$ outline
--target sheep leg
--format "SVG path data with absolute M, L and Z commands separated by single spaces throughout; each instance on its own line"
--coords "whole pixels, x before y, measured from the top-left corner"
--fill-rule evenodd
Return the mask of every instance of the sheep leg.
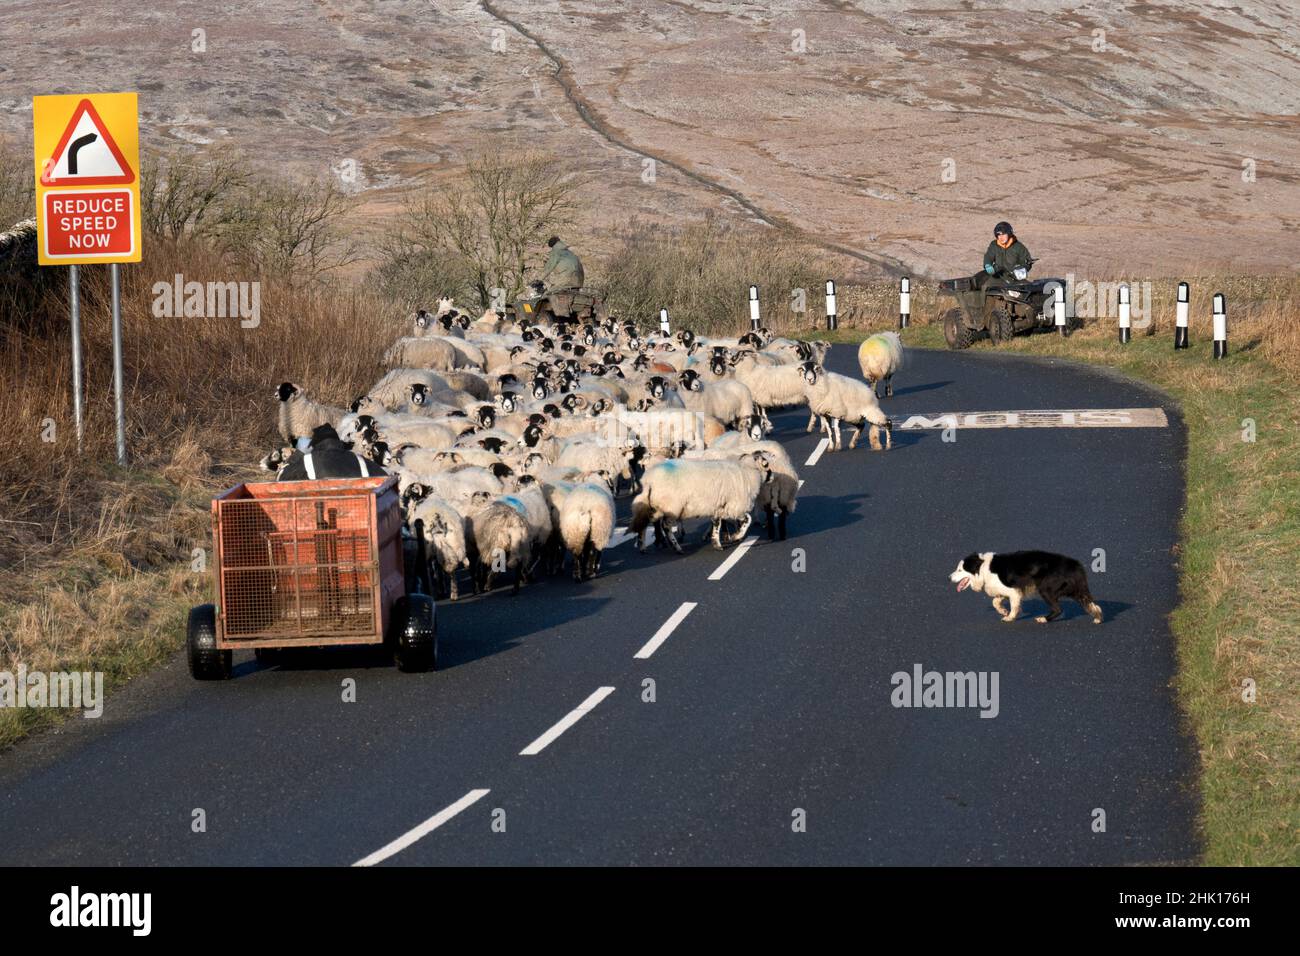
M 806 430 L 807 433 L 812 433 L 813 425 L 817 418 L 817 414 L 810 409 L 810 416 Z
M 775 540 L 777 532 L 773 509 L 771 504 L 767 504 L 764 509 L 765 513 L 765 527 L 768 533 L 769 540 Z
M 837 451 L 842 449 L 841 422 L 839 418 L 832 419 L 833 436 L 832 449 Z M 851 443 L 850 448 L 853 448 Z
M 851 436 L 849 446 L 850 450 L 856 447 L 856 444 L 862 432 L 862 425 L 855 425 L 854 430 Z
M 885 396 L 892 398 L 894 393 L 892 382 L 892 373 L 884 379 L 886 387 Z
M 722 550 L 723 546 L 721 539 L 721 527 L 722 523 L 721 519 L 714 519 L 709 532 L 712 540 L 712 545 L 715 550 Z
M 458 598 L 458 588 L 457 575 L 455 569 L 449 572 L 445 572 L 447 580 L 448 593 L 450 601 L 456 601 Z
M 788 508 L 782 507 L 780 512 L 779 525 L 779 536 L 782 541 L 786 540 L 787 536 L 787 526 Z
M 581 582 L 583 578 L 583 561 L 586 546 L 584 545 L 582 552 L 576 551 L 571 552 L 573 563 L 572 575 L 575 582 Z
M 747 513 L 742 519 L 736 532 L 732 540 L 742 540 L 752 524 L 752 515 Z
M 667 542 L 678 555 L 682 554 L 683 550 L 673 530 L 672 524 L 666 519 L 663 520 L 664 536 Z
M 870 424 L 869 439 L 871 449 L 877 451 L 882 450 L 880 438 L 880 430 L 878 426 Z

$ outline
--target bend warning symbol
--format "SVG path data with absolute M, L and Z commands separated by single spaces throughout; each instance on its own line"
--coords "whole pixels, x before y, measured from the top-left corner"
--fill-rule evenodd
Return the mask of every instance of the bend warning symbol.
M 43 186 L 112 185 L 128 184 L 134 181 L 135 175 L 90 99 L 81 99 L 41 176 Z

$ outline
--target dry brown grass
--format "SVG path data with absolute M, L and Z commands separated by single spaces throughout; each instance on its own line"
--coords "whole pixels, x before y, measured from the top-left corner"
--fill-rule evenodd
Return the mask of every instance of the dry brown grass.
M 251 463 L 277 442 L 274 389 L 282 379 L 301 383 L 320 401 L 347 402 L 377 379 L 379 357 L 405 323 L 394 305 L 376 295 L 320 285 L 308 288 L 242 271 L 202 245 L 154 240 L 146 248 L 146 265 L 123 268 L 123 315 L 129 468 L 119 470 L 114 463 L 113 401 L 107 267 L 83 267 L 83 343 L 86 383 L 85 439 L 78 453 L 72 416 L 70 353 L 65 297 L 58 290 L 19 311 L 0 312 L 0 448 L 0 658 L 0 670 L 13 670 L 20 660 L 33 670 L 101 669 L 113 680 L 131 676 L 177 645 L 183 631 L 184 609 L 209 590 L 210 574 L 190 570 L 192 551 L 210 548 L 208 501 L 220 488 L 259 474 Z M 242 329 L 239 319 L 160 318 L 153 315 L 153 282 L 169 280 L 178 272 L 187 280 L 262 281 L 261 325 Z M 0 746 L 44 718 L 30 710 L 5 713 L 0 725 Z M 52 420 L 55 442 L 43 441 Z
M 824 285 L 833 270 L 820 251 L 774 228 L 731 226 L 713 217 L 668 231 L 634 222 L 628 226 L 615 253 L 601 270 L 598 285 L 607 286 L 611 311 L 648 329 L 657 328 L 659 309 L 668 308 L 673 329 L 689 328 L 701 334 L 727 334 L 749 326 L 748 288 L 751 283 L 759 286 L 762 324 L 778 332 L 807 325 L 809 313 L 824 314 Z

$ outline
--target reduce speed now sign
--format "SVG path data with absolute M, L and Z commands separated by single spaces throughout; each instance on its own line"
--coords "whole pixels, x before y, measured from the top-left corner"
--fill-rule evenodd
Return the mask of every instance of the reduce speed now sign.
M 38 254 L 40 265 L 69 265 L 135 262 L 141 261 L 137 94 L 131 93 L 35 96 L 33 100 Z

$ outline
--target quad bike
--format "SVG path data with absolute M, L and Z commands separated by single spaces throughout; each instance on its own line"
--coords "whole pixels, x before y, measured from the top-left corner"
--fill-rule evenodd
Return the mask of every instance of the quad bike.
M 1053 328 L 1055 324 L 1052 304 L 1056 286 L 1065 287 L 1065 280 L 1057 278 L 1010 280 L 989 278 L 982 289 L 976 287 L 975 279 L 964 277 L 939 281 L 939 295 L 954 298 L 958 305 L 943 312 L 942 321 L 945 338 L 950 349 L 965 349 L 981 338 L 988 337 L 995 344 L 1018 335 Z
M 529 295 L 517 299 L 506 306 L 506 317 L 512 321 L 521 318 L 533 321 L 549 323 L 557 321 L 583 323 L 596 323 L 604 319 L 606 314 L 603 290 L 592 288 L 544 290 L 536 282 L 531 285 Z

